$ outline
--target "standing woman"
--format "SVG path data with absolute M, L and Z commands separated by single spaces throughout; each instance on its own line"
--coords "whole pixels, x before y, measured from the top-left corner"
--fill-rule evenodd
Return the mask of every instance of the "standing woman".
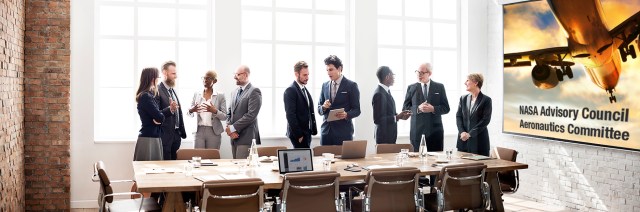
M 158 94 L 158 90 L 156 86 L 159 75 L 159 72 L 157 68 L 144 68 L 141 75 L 139 87 L 136 93 L 136 98 L 138 114 L 139 114 L 142 126 L 139 132 L 138 139 L 136 143 L 133 161 L 140 161 L 163 160 L 163 154 L 162 143 L 160 137 L 162 131 L 161 124 L 164 120 L 164 116 L 159 109 L 159 105 L 155 98 Z
M 471 94 L 463 95 L 460 99 L 459 106 L 456 115 L 456 121 L 459 134 L 459 137 L 457 141 L 457 149 L 460 151 L 489 156 L 490 145 L 489 134 L 487 128 L 491 118 L 492 108 L 491 98 L 483 94 L 480 90 L 484 81 L 482 75 L 478 73 L 473 73 L 468 75 L 467 79 L 465 83 L 466 89 Z
M 217 81 L 217 75 L 215 71 L 211 70 L 205 73 L 204 77 L 202 77 L 204 88 L 203 90 L 195 93 L 192 100 L 191 107 L 188 114 L 193 118 L 193 113 L 197 113 L 197 131 L 195 137 L 195 148 L 216 149 L 220 149 L 221 141 L 221 134 L 224 130 L 222 126 L 222 120 L 226 120 L 227 115 L 226 102 L 224 94 L 213 90 L 213 86 Z

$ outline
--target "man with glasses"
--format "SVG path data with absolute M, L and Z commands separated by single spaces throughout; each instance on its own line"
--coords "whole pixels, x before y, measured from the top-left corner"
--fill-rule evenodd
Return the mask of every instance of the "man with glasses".
M 360 95 L 358 87 L 356 83 L 348 79 L 342 75 L 342 71 L 343 65 L 340 59 L 336 55 L 331 55 L 324 60 L 330 81 L 323 83 L 322 90 L 318 104 L 318 113 L 323 116 L 323 122 L 321 126 L 321 145 L 342 145 L 343 141 L 348 140 L 353 140 L 354 127 L 352 119 L 358 117 L 361 112 L 359 99 Z M 335 121 L 328 121 L 329 115 L 333 109 L 341 109 L 344 111 L 335 113 L 335 117 L 330 117 Z
M 283 98 L 285 108 L 287 123 L 287 136 L 290 140 L 294 148 L 310 148 L 311 136 L 317 134 L 317 129 L 314 110 L 312 97 L 306 86 L 309 79 L 309 75 L 308 64 L 304 61 L 299 61 L 294 66 L 295 81 L 284 91 Z
M 374 124 L 375 124 L 375 131 L 374 136 L 377 144 L 395 144 L 397 137 L 397 121 L 401 120 L 407 120 L 411 113 L 409 110 L 402 111 L 399 115 L 396 111 L 395 101 L 390 91 L 390 86 L 394 85 L 395 77 L 391 69 L 386 66 L 382 66 L 377 69 L 376 75 L 379 81 L 379 85 L 375 91 L 372 100 Z
M 410 140 L 415 152 L 419 150 L 420 141 L 423 134 L 426 138 L 427 151 L 443 151 L 443 127 L 441 115 L 449 113 L 450 109 L 444 86 L 440 83 L 434 81 L 430 79 L 432 72 L 431 63 L 422 63 L 415 72 L 417 76 L 418 82 L 409 86 L 408 87 L 405 99 L 403 106 L 403 110 L 410 110 L 412 114 L 411 117 Z
M 252 139 L 256 139 L 256 143 L 260 145 L 260 138 L 257 121 L 258 114 L 262 103 L 262 98 L 260 89 L 252 86 L 252 85 L 249 81 L 250 71 L 249 67 L 242 65 L 236 70 L 234 78 L 238 87 L 232 94 L 231 104 L 228 117 L 226 131 L 227 134 L 231 139 L 232 154 L 234 159 L 244 159 L 248 157 Z

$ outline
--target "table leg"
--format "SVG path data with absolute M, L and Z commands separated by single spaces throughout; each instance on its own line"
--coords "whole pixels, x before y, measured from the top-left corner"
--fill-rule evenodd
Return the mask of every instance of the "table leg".
M 180 192 L 166 192 L 166 199 L 163 206 L 163 212 L 182 212 L 186 211 L 182 197 L 182 193 Z
M 503 204 L 502 193 L 498 180 L 497 176 L 497 172 L 487 172 L 486 174 L 486 178 L 485 180 L 489 183 L 490 189 L 490 193 L 491 207 L 494 211 L 503 212 L 504 210 Z

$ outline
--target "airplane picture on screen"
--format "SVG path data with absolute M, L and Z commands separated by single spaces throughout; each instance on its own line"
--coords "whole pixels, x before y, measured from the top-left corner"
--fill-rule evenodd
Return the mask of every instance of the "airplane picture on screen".
M 531 76 L 535 86 L 541 89 L 550 89 L 556 87 L 566 76 L 570 79 L 574 77 L 570 67 L 574 65 L 582 65 L 586 73 L 594 84 L 608 93 L 610 103 L 617 102 L 614 92 L 622 71 L 621 64 L 629 59 L 637 59 L 636 48 L 639 43 L 638 39 L 640 32 L 640 10 L 610 30 L 607 26 L 600 0 L 546 0 L 556 20 L 564 31 L 567 38 L 567 46 L 556 47 L 504 54 L 504 68 L 515 67 L 532 66 L 532 60 L 535 64 L 531 72 Z

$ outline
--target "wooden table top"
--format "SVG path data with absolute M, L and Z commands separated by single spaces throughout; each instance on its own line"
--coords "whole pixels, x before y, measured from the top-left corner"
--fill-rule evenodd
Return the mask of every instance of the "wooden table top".
M 208 176 L 224 174 L 231 175 L 243 174 L 247 176 L 261 178 L 265 183 L 264 189 L 272 189 L 281 187 L 282 179 L 278 171 L 272 171 L 272 163 L 262 163 L 257 167 L 244 167 L 240 164 L 246 164 L 246 160 L 234 159 L 219 159 L 217 160 L 211 160 L 218 166 L 204 166 L 193 169 L 193 176 L 185 176 L 184 167 L 189 162 L 185 160 L 163 161 L 134 161 L 132 162 L 139 192 L 164 192 L 197 191 L 201 190 L 202 181 L 193 178 L 197 176 Z M 336 162 L 332 164 L 331 169 L 340 173 L 340 181 L 363 180 L 367 173 L 367 169 L 359 172 L 353 172 L 343 170 L 350 164 L 357 163 L 359 167 L 364 167 L 372 165 L 395 165 L 395 159 L 396 153 L 391 154 L 372 154 L 360 159 L 336 159 Z M 487 172 L 505 171 L 519 169 L 527 169 L 529 165 L 520 163 L 496 159 L 483 160 L 477 161 L 459 158 L 463 154 L 469 153 L 457 152 L 449 164 L 481 162 L 488 166 Z M 442 167 L 435 167 L 431 166 L 436 162 L 436 156 L 429 156 L 425 162 L 418 157 L 410 157 L 408 161 L 404 163 L 404 167 L 415 167 L 420 169 L 422 175 L 435 175 L 439 173 Z M 156 168 L 174 169 L 176 171 L 172 173 L 147 174 L 145 170 Z M 313 162 L 314 170 L 323 170 L 321 161 L 322 157 L 314 157 Z

